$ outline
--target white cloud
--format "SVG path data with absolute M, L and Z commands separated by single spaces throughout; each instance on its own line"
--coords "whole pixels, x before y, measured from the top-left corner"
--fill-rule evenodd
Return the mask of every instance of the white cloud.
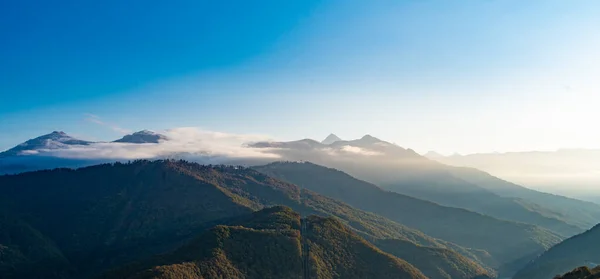
M 341 150 L 345 152 L 350 153 L 364 155 L 369 156 L 382 155 L 382 153 L 375 151 L 362 148 L 359 147 L 346 145 L 346 146 L 341 147 Z
M 244 144 L 248 142 L 264 140 L 268 137 L 256 135 L 231 134 L 204 130 L 193 127 L 184 127 L 157 132 L 167 136 L 169 140 L 158 143 L 135 144 L 125 143 L 95 143 L 83 146 L 70 146 L 66 149 L 50 150 L 42 150 L 47 154 L 58 157 L 67 158 L 90 159 L 148 159 L 155 158 L 201 156 L 212 157 L 243 158 L 278 158 L 278 155 L 269 153 L 270 149 L 260 149 L 245 147 Z

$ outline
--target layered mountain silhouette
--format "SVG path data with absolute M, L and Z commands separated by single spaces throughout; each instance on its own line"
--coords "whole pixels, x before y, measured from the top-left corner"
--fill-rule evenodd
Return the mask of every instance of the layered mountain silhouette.
M 138 161 L 126 164 L 119 163 L 94 166 L 75 170 L 59 169 L 4 176 L 0 176 L 0 212 L 11 219 L 0 219 L 8 225 L 0 226 L 1 267 L 0 274 L 8 274 L 2 278 L 86 278 L 93 277 L 109 269 L 171 251 L 218 225 L 231 225 L 253 212 L 270 206 L 285 205 L 302 215 L 330 216 L 338 221 L 324 220 L 323 227 L 315 226 L 322 221 L 311 222 L 320 232 L 335 231 L 331 236 L 337 244 L 317 239 L 321 242 L 313 255 L 321 255 L 315 265 L 318 272 L 338 274 L 332 266 L 340 263 L 339 253 L 354 253 L 352 246 L 360 251 L 355 255 L 347 255 L 366 275 L 377 270 L 362 270 L 364 257 L 377 257 L 392 270 L 406 266 L 403 262 L 368 245 L 358 235 L 362 236 L 383 249 L 388 245 L 380 240 L 396 240 L 406 244 L 414 254 L 425 256 L 406 260 L 410 265 L 428 267 L 424 274 L 430 278 L 444 278 L 438 269 L 443 268 L 450 274 L 463 274 L 465 279 L 493 274 L 476 261 L 486 253 L 432 237 L 378 215 L 360 210 L 319 194 L 273 178 L 248 168 L 228 166 L 206 166 L 180 161 Z M 247 244 L 261 246 L 263 242 L 250 243 L 255 237 L 264 234 L 252 232 L 258 227 L 249 226 Z M 436 249 L 441 253 L 432 253 L 430 249 Z M 25 229 L 30 233 L 18 234 Z M 397 250 L 392 246 L 390 254 Z
M 406 149 L 368 135 L 360 139 L 349 141 L 339 141 L 326 145 L 310 140 L 287 142 L 269 142 L 257 143 L 253 147 L 271 147 L 282 157 L 294 161 L 308 161 L 347 172 L 356 177 L 373 183 L 391 191 L 435 202 L 443 205 L 463 208 L 502 219 L 535 224 L 552 230 L 564 236 L 571 236 L 585 230 L 600 220 L 600 216 L 597 211 L 600 207 L 583 205 L 570 204 L 574 206 L 554 205 L 554 199 L 537 198 L 536 201 L 544 201 L 544 206 L 522 197 L 518 191 L 514 196 L 496 194 L 489 189 L 501 184 L 509 184 L 484 172 L 451 167 L 425 158 L 410 149 Z M 584 211 L 589 217 L 578 217 L 577 211 Z
M 462 209 L 441 206 L 437 204 L 392 192 L 386 191 L 372 184 L 354 178 L 338 170 L 327 168 L 310 163 L 280 162 L 254 168 L 266 174 L 347 203 L 357 208 L 372 212 L 424 232 L 434 237 L 449 241 L 466 247 L 484 250 L 491 255 L 491 259 L 481 259 L 495 268 L 500 268 L 504 265 L 520 260 L 524 257 L 531 259 L 560 241 L 560 237 L 544 229 L 535 226 L 519 223 L 505 221 Z M 504 272 L 510 273 L 515 271 L 518 266 Z
M 541 151 L 494 153 L 479 153 L 475 154 L 438 157 L 434 159 L 450 165 L 477 168 L 517 183 L 535 187 L 556 193 L 586 198 L 595 192 L 596 185 L 600 184 L 600 177 L 597 167 L 600 163 L 600 149 L 559 149 L 555 151 Z M 578 184 L 577 188 L 570 187 Z
M 311 216 L 305 219 L 306 230 L 301 230 L 301 218 L 299 214 L 286 207 L 276 207 L 262 210 L 240 220 L 232 221 L 230 225 L 219 225 L 203 233 L 194 240 L 171 253 L 109 273 L 102 277 L 106 279 L 145 278 L 257 278 L 399 278 L 427 278 L 416 268 L 404 261 L 381 251 L 349 229 L 336 219 Z M 307 265 L 303 265 L 304 254 L 308 254 Z M 303 273 L 309 276 L 302 277 Z
M 557 274 L 562 274 L 580 266 L 597 266 L 600 262 L 600 224 L 581 234 L 568 239 L 553 247 L 531 262 L 523 269 L 515 275 L 514 279 L 534 279 L 551 278 Z

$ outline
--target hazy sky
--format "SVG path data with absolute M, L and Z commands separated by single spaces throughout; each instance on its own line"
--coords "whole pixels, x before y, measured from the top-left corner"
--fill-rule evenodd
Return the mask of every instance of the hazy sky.
M 290 1 L 109 1 L 1 1 L 0 9 L 0 151 L 28 139 L 57 129 L 85 139 L 111 140 L 128 131 L 192 126 L 221 132 L 263 134 L 276 139 L 323 138 L 332 132 L 343 138 L 357 138 L 367 133 L 421 152 L 432 150 L 461 153 L 553 149 L 567 147 L 600 148 L 600 0 L 567 0 L 363 1 Z

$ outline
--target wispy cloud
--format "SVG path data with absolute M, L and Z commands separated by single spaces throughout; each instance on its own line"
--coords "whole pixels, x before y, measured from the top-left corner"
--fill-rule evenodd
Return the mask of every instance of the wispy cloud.
M 85 120 L 89 122 L 97 124 L 108 128 L 118 133 L 123 134 L 128 134 L 132 133 L 132 131 L 104 121 L 98 116 L 93 114 L 86 113 L 85 116 Z

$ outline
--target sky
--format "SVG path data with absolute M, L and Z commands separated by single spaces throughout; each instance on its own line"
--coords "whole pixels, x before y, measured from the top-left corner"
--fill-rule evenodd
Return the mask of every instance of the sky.
M 422 152 L 433 150 L 446 154 L 504 151 L 549 150 L 564 148 L 600 148 L 600 78 L 600 2 L 593 0 L 476 0 L 455 1 L 435 0 L 360 1 L 356 0 L 222 1 L 37 1 L 28 0 L 0 2 L 0 151 L 29 139 L 56 130 L 84 139 L 102 141 L 114 140 L 131 131 L 197 127 L 203 130 L 237 134 L 255 134 L 281 140 L 308 138 L 322 139 L 332 132 L 345 139 L 357 138 L 367 134 Z

